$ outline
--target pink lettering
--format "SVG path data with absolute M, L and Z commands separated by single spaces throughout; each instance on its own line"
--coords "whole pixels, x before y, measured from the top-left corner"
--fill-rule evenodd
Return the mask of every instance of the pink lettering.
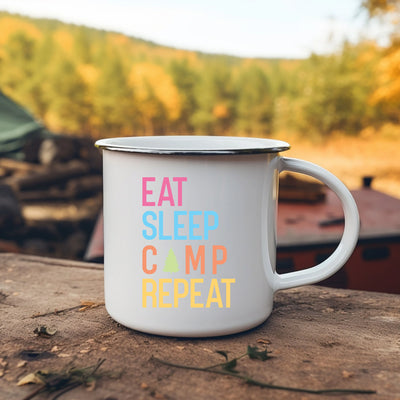
M 160 195 L 158 203 L 158 206 L 161 206 L 164 201 L 169 201 L 171 206 L 175 205 L 172 193 L 170 182 L 168 177 L 164 177 L 163 180 L 161 188 Z M 168 193 L 167 196 L 165 196 L 165 191 L 169 192 Z
M 147 199 L 147 195 L 150 195 L 154 192 L 151 190 L 147 189 L 147 182 L 151 181 L 155 181 L 155 177 L 143 177 L 142 180 L 142 205 L 145 206 L 155 206 L 155 202 L 153 201 L 148 201 Z
M 186 182 L 187 181 L 187 177 L 175 177 L 174 176 L 173 181 L 178 183 L 178 206 L 182 206 L 182 182 Z

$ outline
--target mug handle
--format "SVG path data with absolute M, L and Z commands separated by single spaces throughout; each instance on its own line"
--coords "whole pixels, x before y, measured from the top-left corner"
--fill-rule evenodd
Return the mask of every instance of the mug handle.
M 341 240 L 335 251 L 324 261 L 317 265 L 303 270 L 282 274 L 274 273 L 274 291 L 315 283 L 323 280 L 332 275 L 344 265 L 352 253 L 357 243 L 360 225 L 359 215 L 356 204 L 351 194 L 344 184 L 334 175 L 318 165 L 302 160 L 291 158 L 281 157 L 279 161 L 278 172 L 289 171 L 301 173 L 314 177 L 324 183 L 337 194 L 342 204 L 344 212 L 345 223 L 344 230 Z

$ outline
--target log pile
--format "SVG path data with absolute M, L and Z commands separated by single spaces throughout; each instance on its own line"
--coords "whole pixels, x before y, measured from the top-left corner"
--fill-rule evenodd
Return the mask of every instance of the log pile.
M 36 139 L 26 143 L 21 161 L 0 157 L 0 251 L 8 251 L 75 259 L 81 259 L 84 253 L 102 204 L 102 164 L 100 151 L 95 148 L 92 140 L 85 137 L 55 136 L 45 139 Z

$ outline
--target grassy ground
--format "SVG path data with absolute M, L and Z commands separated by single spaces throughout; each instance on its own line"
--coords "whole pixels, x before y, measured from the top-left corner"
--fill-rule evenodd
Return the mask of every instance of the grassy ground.
M 400 198 L 400 132 L 382 130 L 378 132 L 371 129 L 363 132 L 357 137 L 351 137 L 340 134 L 333 135 L 329 140 L 314 142 L 300 138 L 296 135 L 279 135 L 279 139 L 287 141 L 291 144 L 291 149 L 281 154 L 290 157 L 300 158 L 317 164 L 327 169 L 339 178 L 351 189 L 358 189 L 362 184 L 362 176 L 374 176 L 372 187 L 387 194 Z

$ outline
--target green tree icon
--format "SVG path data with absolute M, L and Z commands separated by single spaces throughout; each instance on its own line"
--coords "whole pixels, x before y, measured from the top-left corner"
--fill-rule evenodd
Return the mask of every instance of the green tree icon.
M 179 270 L 178 263 L 175 254 L 171 248 L 165 261 L 164 269 L 162 270 L 165 272 L 178 272 Z

